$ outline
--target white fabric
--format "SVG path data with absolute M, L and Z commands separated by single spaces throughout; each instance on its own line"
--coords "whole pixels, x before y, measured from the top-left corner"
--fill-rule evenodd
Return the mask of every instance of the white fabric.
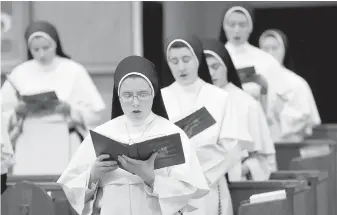
M 95 124 L 100 117 L 99 114 L 106 107 L 96 87 L 84 67 L 71 60 L 64 58 L 56 57 L 52 64 L 48 67 L 40 65 L 36 60 L 30 60 L 23 63 L 16 67 L 8 77 L 15 86 L 21 95 L 27 95 L 49 91 L 55 91 L 60 100 L 66 102 L 71 106 L 72 116 L 79 116 L 76 118 L 82 118 L 84 124 L 89 126 Z M 33 163 L 39 163 L 39 166 L 32 165 L 27 169 L 23 168 L 16 174 L 37 174 L 37 170 L 42 174 L 50 172 L 55 172 L 61 173 L 69 159 L 68 155 L 73 153 L 80 143 L 78 138 L 73 135 L 69 136 L 68 128 L 66 128 L 65 119 L 59 115 L 53 115 L 45 117 L 28 117 L 23 124 L 23 132 L 16 142 L 16 152 L 17 166 L 24 165 L 27 167 L 28 163 L 21 163 L 31 158 L 37 158 Z M 16 96 L 16 92 L 9 82 L 6 80 L 1 90 L 1 94 L 3 99 L 2 108 L 3 115 L 9 119 L 14 113 L 15 108 L 19 102 Z M 59 162 L 61 165 L 54 170 L 47 168 L 48 163 L 52 165 Z M 41 159 L 44 157 L 48 159 L 48 155 L 55 155 L 56 161 Z M 58 147 L 56 142 L 62 140 Z M 29 155 L 26 151 L 29 145 Z M 72 140 L 69 146 L 69 139 Z M 67 129 L 67 133 L 63 132 Z M 51 147 L 47 147 L 49 143 Z
M 251 137 L 246 129 L 240 129 L 240 124 L 237 120 L 238 116 L 236 111 L 233 107 L 232 102 L 225 91 L 205 82 L 198 78 L 195 83 L 189 86 L 182 86 L 175 82 L 162 90 L 162 94 L 165 105 L 170 121 L 176 122 L 204 106 L 216 121 L 216 124 L 208 128 L 202 132 L 192 137 L 191 142 L 197 153 L 198 158 L 211 189 L 210 194 L 205 197 L 194 201 L 199 207 L 197 211 L 191 214 L 202 214 L 213 215 L 218 214 L 218 208 L 219 202 L 215 194 L 217 192 L 219 181 L 223 180 L 226 172 L 233 166 L 241 160 L 241 149 L 251 146 Z M 219 191 L 222 198 L 221 205 L 228 205 L 227 211 L 232 211 L 229 194 L 225 187 Z
M 228 83 L 223 89 L 228 92 L 231 99 L 235 108 L 239 114 L 240 119 L 239 121 L 243 124 L 239 127 L 248 127 L 249 134 L 252 138 L 253 142 L 253 149 L 249 151 L 253 151 L 259 153 L 259 158 L 249 159 L 246 161 L 251 172 L 254 180 L 265 180 L 269 179 L 271 172 L 275 171 L 276 167 L 276 160 L 270 164 L 267 160 L 263 158 L 266 156 L 275 156 L 275 149 L 268 126 L 265 114 L 263 112 L 261 105 L 249 95 L 231 83 Z M 241 179 L 241 164 L 237 164 L 237 170 L 231 170 L 229 173 L 229 177 L 231 181 L 237 181 Z M 238 170 L 239 174 L 235 173 Z
M 32 42 L 33 38 L 38 37 L 39 37 L 39 36 L 44 38 L 50 41 L 53 45 L 53 47 L 56 47 L 57 45 L 55 40 L 48 34 L 44 32 L 38 31 L 40 32 L 35 32 L 29 36 L 28 41 L 29 46 L 31 42 Z
M 58 181 L 61 184 L 66 195 L 71 204 L 80 215 L 90 215 L 97 207 L 101 209 L 100 215 L 140 215 L 144 214 L 159 215 L 174 215 L 180 210 L 186 211 L 195 209 L 195 207 L 187 202 L 193 198 L 198 198 L 207 194 L 209 190 L 207 183 L 204 177 L 195 152 L 191 146 L 189 139 L 182 130 L 167 120 L 156 115 L 154 120 L 148 127 L 148 120 L 142 125 L 132 126 L 124 115 L 104 124 L 96 128 L 95 131 L 103 135 L 124 143 L 129 143 L 129 138 L 126 123 L 133 141 L 137 142 L 175 133 L 180 133 L 186 162 L 183 164 L 161 169 L 155 170 L 155 182 L 152 190 L 148 188 L 140 178 L 121 169 L 108 173 L 105 177 L 101 179 L 93 199 L 85 203 L 85 195 L 88 189 L 87 186 L 92 165 L 96 158 L 94 147 L 89 135 L 81 145 L 66 169 Z M 147 126 L 148 128 L 141 139 L 142 134 Z
M 71 158 L 72 153 L 74 153 L 79 144 L 70 143 L 68 127 L 65 121 L 62 121 L 51 123 L 34 118 L 27 118 L 23 126 L 23 132 L 17 141 L 15 151 L 16 163 L 13 168 L 13 175 L 59 175 L 63 172 Z
M 287 101 L 281 115 L 282 137 L 281 141 L 292 141 L 298 142 L 302 141 L 306 136 L 312 135 L 312 129 L 317 125 L 321 124 L 319 113 L 311 90 L 309 85 L 303 78 L 291 71 L 283 67 L 283 74 L 287 79 L 287 84 L 292 87 L 292 93 L 286 96 Z
M 7 121 L 9 121 L 5 119 L 3 115 L 1 118 L 1 132 L 0 136 L 1 146 L 1 174 L 5 174 L 9 171 L 8 170 L 15 162 L 14 154 L 8 131 L 7 128 L 8 128 Z
M 284 102 L 281 98 L 285 95 L 292 91 L 291 87 L 287 85 L 286 78 L 282 74 L 282 68 L 280 64 L 269 54 L 263 51 L 258 48 L 246 43 L 240 46 L 236 46 L 228 42 L 225 46 L 229 53 L 233 61 L 234 65 L 237 69 L 254 66 L 256 72 L 266 78 L 268 85 L 268 91 L 264 108 L 273 140 L 274 142 L 281 140 L 282 132 L 280 123 L 280 117 Z

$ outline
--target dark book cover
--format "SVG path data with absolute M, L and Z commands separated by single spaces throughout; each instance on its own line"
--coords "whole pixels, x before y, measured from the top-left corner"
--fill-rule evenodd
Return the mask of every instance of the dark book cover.
M 91 130 L 90 129 L 90 134 L 92 139 L 95 150 L 97 156 L 104 154 L 108 154 L 112 160 L 118 161 L 118 155 L 125 155 L 133 159 L 142 160 L 148 160 L 153 153 L 158 151 L 159 153 L 155 161 L 154 168 L 157 169 L 185 163 L 185 159 L 180 134 L 174 134 L 166 136 L 156 138 L 138 143 L 130 145 L 119 142 Z
M 159 152 L 156 158 L 155 163 L 155 169 L 158 169 L 171 166 L 185 163 L 184 151 L 183 150 L 180 134 L 176 133 L 171 135 L 161 137 L 149 140 L 139 143 L 132 145 L 137 147 L 139 155 L 140 160 L 145 160 L 149 159 L 153 152 Z
M 245 83 L 250 82 L 251 79 L 256 76 L 257 73 L 256 72 L 254 67 L 253 66 L 251 67 L 247 67 L 239 69 L 237 69 L 238 74 L 240 79 L 242 83 Z
M 21 95 L 22 100 L 26 103 L 37 104 L 47 103 L 50 102 L 54 102 L 58 101 L 58 98 L 55 92 L 56 91 L 48 91 L 50 92 L 46 92 L 30 95 Z
M 205 107 L 204 107 L 200 109 L 191 114 L 175 123 L 175 124 L 183 130 L 184 130 L 188 137 L 191 138 L 196 135 L 215 124 L 216 122 L 215 120 Z

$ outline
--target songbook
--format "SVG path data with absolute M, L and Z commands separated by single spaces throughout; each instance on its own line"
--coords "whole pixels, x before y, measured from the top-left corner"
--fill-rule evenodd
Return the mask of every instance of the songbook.
M 258 74 L 256 72 L 254 66 L 250 67 L 247 67 L 239 69 L 237 69 L 238 74 L 240 79 L 242 83 L 246 83 L 252 81 L 250 80 Z
M 59 100 L 55 92 L 56 91 L 47 91 L 49 92 L 45 92 L 29 95 L 21 95 L 22 99 L 25 103 L 37 104 L 41 104 L 51 102 L 55 102 L 59 101 Z
M 29 95 L 25 95 L 21 93 L 15 83 L 10 79 L 8 75 L 7 74 L 6 79 L 12 86 L 16 92 L 16 95 L 19 100 L 24 102 L 25 104 L 26 102 L 27 108 L 31 111 L 29 112 L 35 113 L 39 111 L 44 110 L 53 111 L 54 107 L 59 104 L 59 100 L 55 91 L 50 91 L 33 94 Z
M 154 165 L 154 169 L 158 169 L 168 167 L 185 163 L 185 158 L 182 144 L 179 132 L 172 135 L 164 136 L 133 144 L 131 145 L 119 142 L 94 131 L 90 130 L 90 135 L 93 142 L 94 148 L 97 157 L 103 154 L 108 154 L 111 160 L 118 161 L 118 156 L 125 155 L 133 159 L 140 160 L 148 160 L 154 152 L 158 152 Z
M 198 110 L 184 118 L 175 123 L 175 124 L 183 130 L 184 130 L 188 137 L 191 138 L 196 135 L 200 133 L 210 127 L 216 123 L 215 119 L 212 116 L 207 110 L 204 106 L 202 108 Z

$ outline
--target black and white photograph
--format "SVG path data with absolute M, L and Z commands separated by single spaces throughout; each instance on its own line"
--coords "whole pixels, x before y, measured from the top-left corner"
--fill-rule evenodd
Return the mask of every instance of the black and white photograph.
M 1 215 L 337 215 L 337 58 L 337 2 L 333 1 L 1 1 L 1 86 L 0 90 L 1 112 Z

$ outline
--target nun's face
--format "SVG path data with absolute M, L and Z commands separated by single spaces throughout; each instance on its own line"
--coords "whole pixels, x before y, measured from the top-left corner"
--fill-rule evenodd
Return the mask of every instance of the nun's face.
M 43 65 L 48 65 L 52 62 L 56 55 L 56 48 L 52 41 L 49 40 L 43 37 L 41 37 L 39 36 L 32 39 L 29 45 L 29 48 L 32 55 L 34 59 L 41 63 Z
M 285 54 L 285 49 L 282 43 L 281 45 L 280 42 L 273 36 L 266 36 L 262 41 L 260 45 L 260 48 L 266 52 L 272 55 L 275 59 L 282 64 L 283 64 L 283 62 Z
M 170 48 L 168 54 L 168 64 L 169 66 L 173 76 L 178 83 L 182 85 L 188 85 L 192 84 L 197 80 L 198 74 L 198 61 L 194 54 L 190 51 L 190 49 L 186 47 L 181 47 L 183 48 Z
M 153 93 L 149 84 L 146 80 L 141 77 L 138 76 L 134 77 L 129 77 L 125 79 L 122 83 L 120 87 L 120 96 L 119 94 L 121 106 L 124 113 L 130 120 L 143 120 L 147 118 L 151 111 L 153 103 Z
M 218 87 L 222 88 L 223 87 L 228 83 L 227 74 L 227 67 L 215 57 L 207 57 L 206 59 L 210 73 L 212 80 L 213 84 Z
M 226 36 L 228 41 L 235 45 L 239 45 L 243 44 L 248 41 L 248 39 L 250 35 L 250 28 L 249 24 L 248 19 L 244 13 L 233 11 L 224 22 L 223 25 Z

